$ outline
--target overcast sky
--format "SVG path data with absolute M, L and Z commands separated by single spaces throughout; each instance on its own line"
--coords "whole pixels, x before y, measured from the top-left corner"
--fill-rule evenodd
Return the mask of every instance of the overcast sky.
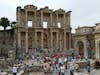
M 55 9 L 54 10 L 61 8 L 65 10 L 66 11 L 72 10 L 70 11 L 72 11 L 71 18 L 71 26 L 73 29 L 73 33 L 74 31 L 74 29 L 78 27 L 78 26 L 82 27 L 80 26 L 93 26 L 97 23 L 100 22 L 100 0 L 0 0 L 0 17 L 4 17 L 2 16 L 8 17 L 10 21 L 15 21 L 16 19 L 16 7 L 19 6 L 24 7 L 24 5 L 31 4 L 32 4 L 38 7 L 39 8 L 41 8 L 47 6 L 51 9 Z

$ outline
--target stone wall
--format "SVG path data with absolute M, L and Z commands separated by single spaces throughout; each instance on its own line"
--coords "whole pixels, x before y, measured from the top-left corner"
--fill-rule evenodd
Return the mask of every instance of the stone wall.
M 15 42 L 16 41 L 15 38 L 14 29 L 9 29 L 11 30 L 6 30 L 5 34 L 5 38 L 4 35 L 4 31 L 0 31 L 0 57 L 9 57 L 14 58 L 15 56 L 15 48 L 16 50 L 15 45 L 16 47 Z M 12 53 L 13 56 L 11 56 Z M 11 51 L 12 51 L 12 52 L 11 53 Z
M 5 34 L 4 36 L 4 31 L 3 30 L 1 31 L 0 29 L 0 69 L 4 70 L 7 69 L 8 69 L 8 67 L 13 65 L 15 59 L 16 53 L 15 55 L 16 51 L 15 53 L 16 47 L 15 43 L 16 39 L 15 41 L 15 36 L 14 29 L 9 29 L 11 30 L 7 30 L 6 29 Z

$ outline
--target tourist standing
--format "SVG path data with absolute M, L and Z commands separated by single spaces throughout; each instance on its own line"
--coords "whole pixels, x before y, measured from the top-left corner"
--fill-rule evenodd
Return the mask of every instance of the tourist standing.
M 91 70 L 91 66 L 89 62 L 87 65 L 87 71 L 89 74 Z
M 63 63 L 60 68 L 60 71 L 61 75 L 65 75 L 65 67 Z
M 73 63 L 71 61 L 70 66 L 70 75 L 74 75 L 74 70 L 75 68 Z
M 58 60 L 58 63 L 61 64 L 62 64 L 62 60 L 61 56 Z
M 34 59 L 31 59 L 31 64 L 34 65 Z
M 14 65 L 12 71 L 13 69 L 13 75 L 17 75 L 17 67 L 18 66 Z
M 47 66 L 45 64 L 44 69 L 44 75 L 48 74 L 47 73 Z

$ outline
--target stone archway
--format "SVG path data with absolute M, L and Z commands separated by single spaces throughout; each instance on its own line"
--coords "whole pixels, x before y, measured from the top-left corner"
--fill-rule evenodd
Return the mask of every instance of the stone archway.
M 84 39 L 80 40 L 76 40 L 75 45 L 74 43 L 74 47 L 78 52 L 78 54 L 82 55 L 80 56 L 88 57 L 88 50 L 87 49 L 88 45 L 88 41 Z
M 82 41 L 78 41 L 77 44 L 78 53 L 83 56 L 84 54 L 84 43 Z

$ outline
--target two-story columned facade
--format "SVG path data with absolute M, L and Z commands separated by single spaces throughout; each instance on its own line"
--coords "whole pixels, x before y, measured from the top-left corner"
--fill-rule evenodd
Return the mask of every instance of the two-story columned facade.
M 17 13 L 16 11 L 17 19 L 17 41 L 18 49 L 19 51 L 23 51 L 27 52 L 32 49 L 33 51 L 36 47 L 37 48 L 43 49 L 48 48 L 52 50 L 58 49 L 63 50 L 67 50 L 71 48 L 71 32 L 70 21 L 70 17 L 71 11 L 69 11 L 67 12 L 62 9 L 59 9 L 54 11 L 48 8 L 49 7 L 42 8 L 38 10 L 36 6 L 31 5 L 27 5 L 22 9 L 21 7 L 17 7 Z

